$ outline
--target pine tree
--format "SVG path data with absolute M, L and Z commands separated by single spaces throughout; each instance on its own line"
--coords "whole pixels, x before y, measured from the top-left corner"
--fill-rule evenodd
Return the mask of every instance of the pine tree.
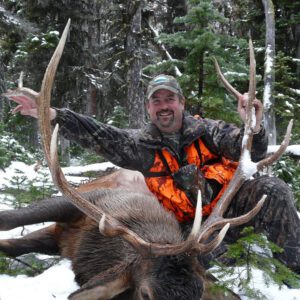
M 300 123 L 298 118 L 300 111 L 300 91 L 296 88 L 298 80 L 295 73 L 295 64 L 292 56 L 285 55 L 282 51 L 278 51 L 277 55 L 275 67 L 276 81 L 275 87 L 276 113 L 276 120 L 278 128 L 278 132 L 281 139 L 285 133 L 285 129 L 290 119 L 294 119 L 293 132 L 292 139 L 294 143 L 298 144 L 300 140 Z

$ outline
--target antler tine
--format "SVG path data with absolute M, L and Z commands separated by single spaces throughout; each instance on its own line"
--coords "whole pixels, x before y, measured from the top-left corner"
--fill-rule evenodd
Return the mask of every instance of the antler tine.
M 210 252 L 219 246 L 220 244 L 223 240 L 227 232 L 230 227 L 230 223 L 227 223 L 221 230 L 217 236 L 211 241 L 210 242 L 205 244 L 203 242 L 202 244 L 198 242 L 196 249 L 193 251 L 197 252 L 202 253 L 202 254 Z
M 238 99 L 242 96 L 227 80 L 222 73 L 216 58 L 214 57 L 213 56 L 216 71 L 219 78 L 228 92 L 232 94 L 236 99 Z
M 202 191 L 198 190 L 197 202 L 195 216 L 192 229 L 190 234 L 188 238 L 193 239 L 197 240 L 199 236 L 202 220 L 202 197 L 201 192 Z
M 51 172 L 52 178 L 59 190 L 70 199 L 72 199 L 72 202 L 77 208 L 97 222 L 99 222 L 103 213 L 98 207 L 89 202 L 85 199 L 74 189 L 70 186 L 65 177 L 60 167 L 58 159 L 57 150 L 57 139 L 59 126 L 60 125 L 56 124 L 51 140 L 50 147 L 50 160 L 51 162 L 49 166 Z
M 289 144 L 290 138 L 291 138 L 291 134 L 293 123 L 293 119 L 291 119 L 288 125 L 284 139 L 279 148 L 279 149 L 270 156 L 264 159 L 257 163 L 257 166 L 258 170 L 261 170 L 266 167 L 270 165 L 276 161 L 282 156 Z
M 44 150 L 45 155 L 50 168 L 51 163 L 50 158 L 50 153 L 51 127 L 49 115 L 52 87 L 58 65 L 62 54 L 69 30 L 70 24 L 70 19 L 69 19 L 54 53 L 49 63 L 44 76 L 42 83 L 41 90 L 37 99 L 38 117 L 39 122 L 39 126 L 41 133 Z
M 248 93 L 249 99 L 248 101 L 251 106 L 248 107 L 252 107 L 253 100 L 255 99 L 256 87 L 256 63 L 255 59 L 253 43 L 251 37 L 249 40 L 249 47 L 250 65 L 249 84 L 249 89 Z
M 53 180 L 58 188 L 66 195 L 72 199 L 73 193 L 74 190 L 69 186 L 59 166 L 56 149 L 58 129 L 58 123 L 51 138 L 51 128 L 49 115 L 51 96 L 52 87 L 58 65 L 62 54 L 69 30 L 70 24 L 70 19 L 69 19 L 56 49 L 45 72 L 40 92 L 37 99 L 38 119 L 44 151 L 52 176 Z M 99 221 L 102 214 L 97 207 L 93 205 L 81 197 L 79 193 L 76 193 L 75 197 L 81 199 L 76 202 L 81 204 L 76 206 L 86 214 L 91 216 L 94 220 Z

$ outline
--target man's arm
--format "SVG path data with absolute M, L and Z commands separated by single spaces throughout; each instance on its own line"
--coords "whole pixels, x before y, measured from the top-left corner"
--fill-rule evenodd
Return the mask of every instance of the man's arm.
M 206 124 L 209 134 L 212 139 L 213 147 L 217 153 L 228 158 L 236 161 L 239 159 L 241 151 L 242 140 L 244 133 L 244 126 L 239 128 L 232 124 L 228 124 L 222 121 L 207 120 Z M 263 115 L 263 106 L 260 100 L 254 98 L 253 105 L 255 112 L 255 125 L 253 129 L 254 133 L 253 138 L 253 142 L 252 146 L 251 157 L 253 161 L 258 161 L 265 157 L 267 152 L 268 140 L 262 121 Z M 246 93 L 239 96 L 238 102 L 238 106 L 237 110 L 239 114 L 242 121 L 245 122 L 246 118 L 246 108 L 248 100 L 248 94 Z
M 77 142 L 83 147 L 92 150 L 98 154 L 103 156 L 110 161 L 119 166 L 132 169 L 139 170 L 140 166 L 140 162 L 138 153 L 134 139 L 129 130 L 118 129 L 118 128 L 100 123 L 93 119 L 76 113 L 66 109 L 58 109 L 50 108 L 49 113 L 52 124 L 59 123 L 63 135 L 68 139 Z M 37 118 L 37 107 L 36 102 L 38 93 L 30 89 L 23 88 L 21 92 L 17 90 L 10 90 L 3 95 L 18 104 L 12 112 Z
M 100 155 L 104 156 L 105 158 L 118 166 L 136 170 L 139 170 L 140 164 L 139 154 L 137 150 L 135 141 L 129 130 L 121 129 L 105 124 L 101 123 L 90 117 L 79 114 L 67 109 L 56 109 L 56 117 L 52 122 L 52 124 L 58 123 L 60 126 L 60 131 L 64 137 L 79 144 L 84 148 L 89 149 Z
M 222 121 L 218 121 L 207 119 L 205 119 L 206 127 L 208 131 L 208 140 L 211 140 L 213 150 L 218 154 L 226 157 L 235 161 L 238 161 L 241 153 L 241 149 L 242 141 L 244 133 L 244 125 L 239 128 L 233 124 L 229 124 Z M 253 161 L 258 161 L 265 157 L 267 152 L 268 140 L 265 130 L 261 123 L 258 131 L 253 137 L 253 142 L 252 146 L 251 157 Z

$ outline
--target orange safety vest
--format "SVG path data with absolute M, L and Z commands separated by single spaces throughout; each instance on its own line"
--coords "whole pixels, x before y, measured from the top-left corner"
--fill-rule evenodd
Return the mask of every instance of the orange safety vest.
M 195 214 L 195 209 L 185 192 L 177 187 L 171 175 L 179 170 L 180 167 L 175 157 L 170 154 L 166 149 L 156 151 L 154 162 L 152 166 L 149 170 L 149 174 L 157 174 L 154 176 L 145 176 L 146 183 L 151 192 L 155 195 L 165 208 L 173 212 L 178 220 L 181 222 L 193 219 Z M 203 215 L 208 216 L 228 185 L 236 169 L 238 164 L 223 157 L 219 162 L 214 162 L 218 157 L 209 150 L 202 141 L 203 140 L 199 139 L 184 149 L 187 155 L 187 160 L 189 164 L 195 164 L 202 172 L 206 179 L 214 179 L 223 186 L 217 196 L 210 202 L 212 203 L 203 206 L 202 211 Z M 170 175 L 164 175 L 168 172 L 168 168 L 171 173 Z M 208 163 L 213 160 L 212 164 Z

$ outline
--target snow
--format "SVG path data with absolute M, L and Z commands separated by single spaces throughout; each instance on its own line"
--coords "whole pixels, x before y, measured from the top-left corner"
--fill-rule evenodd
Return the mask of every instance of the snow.
M 74 282 L 74 274 L 71 270 L 70 261 L 66 260 L 62 260 L 56 265 L 55 265 L 36 277 L 28 277 L 24 275 L 19 275 L 15 277 L 4 275 L 0 275 L 0 294 L 1 300 L 14 300 L 18 299 L 29 300 L 66 300 L 69 294 L 78 289 L 78 285 Z
M 30 277 L 23 275 L 16 276 L 0 275 L 0 300 L 14 300 L 18 299 L 27 300 L 67 300 L 68 295 L 78 289 L 78 286 L 74 280 L 74 274 L 71 269 L 71 265 L 70 261 L 63 259 L 58 263 L 45 271 L 41 274 L 34 277 Z M 285 287 L 279 288 L 271 283 L 268 286 L 264 283 L 263 274 L 260 270 L 253 270 L 254 274 L 254 279 L 252 283 L 255 288 L 260 290 L 269 300 L 293 300 L 300 299 L 300 289 L 289 289 Z M 4 186 L 13 176 L 18 175 L 16 172 L 20 171 L 31 180 L 38 178 L 38 173 L 34 171 L 34 166 L 29 165 L 19 162 L 14 162 L 6 170 L 0 174 L 0 188 Z M 8 231 L 0 232 L 0 239 L 11 238 L 15 238 L 51 224 L 51 223 L 29 225 L 24 228 L 18 228 Z M 66 174 L 79 174 L 88 171 L 104 170 L 109 167 L 115 167 L 110 163 L 103 163 L 80 167 L 71 167 L 63 169 Z M 0 210 L 9 209 L 10 205 L 10 199 L 5 198 L 5 202 L 0 196 Z M 246 300 L 250 299 L 241 295 L 241 299 Z M 47 170 L 41 170 L 42 174 L 47 174 Z
M 286 101 L 285 102 L 286 106 L 292 109 L 294 109 L 294 107 L 290 102 Z
M 12 187 L 12 179 L 17 177 L 21 180 L 24 179 L 23 185 L 30 182 L 30 181 L 34 181 L 34 186 L 45 185 L 45 180 L 48 180 L 50 185 L 51 179 L 48 169 L 42 169 L 37 172 L 34 169 L 36 164 L 28 165 L 22 162 L 14 161 L 9 165 L 11 166 L 4 171 L 0 169 L 0 189 L 4 189 L 6 187 Z M 71 167 L 61 168 L 66 176 L 67 180 L 76 185 L 80 184 L 82 182 L 91 179 L 87 177 L 73 176 L 71 175 L 78 175 L 87 172 L 96 171 L 103 171 L 109 168 L 116 168 L 116 166 L 109 162 L 99 163 L 81 167 Z
M 34 171 L 34 166 L 36 165 L 31 165 L 29 166 L 22 162 L 19 162 L 15 161 L 11 163 L 10 167 L 5 170 L 5 172 L 1 170 L 0 173 L 1 178 L 2 178 L 0 182 L 0 189 L 2 189 L 6 187 L 11 187 L 12 185 L 11 180 L 15 177 L 22 178 L 26 179 L 26 183 L 27 182 L 31 181 L 37 178 L 38 174 Z
M 265 67 L 265 71 L 267 74 L 271 72 L 273 68 L 273 59 L 270 54 L 272 53 L 271 45 L 268 45 L 266 51 L 266 56 Z
M 270 109 L 271 105 L 272 105 L 270 100 L 271 96 L 271 88 L 270 83 L 267 83 L 265 86 L 263 96 L 263 101 L 264 109 L 266 110 Z
M 224 72 L 224 74 L 225 77 L 228 76 L 245 77 L 248 77 L 248 74 L 240 72 L 228 71 Z
M 55 30 L 54 31 L 50 31 L 49 34 L 52 35 L 59 36 L 59 32 Z
M 165 53 L 169 60 L 172 61 L 174 60 L 169 52 L 166 48 L 161 42 L 162 41 L 158 41 L 158 42 L 160 45 L 162 49 Z M 156 38 L 159 38 L 159 31 L 156 29 L 150 24 L 148 24 L 153 33 Z M 179 70 L 177 66 L 175 66 L 175 69 L 174 67 L 177 76 L 179 77 L 182 76 L 182 72 Z
M 270 74 L 273 68 L 273 59 L 271 56 L 272 51 L 271 46 L 272 45 L 268 45 L 265 54 L 265 72 L 267 77 L 269 73 Z M 269 82 L 265 85 L 265 87 L 263 97 L 263 101 L 265 110 L 271 109 L 270 108 L 272 104 L 270 98 L 271 100 L 271 86 Z
M 252 162 L 251 158 L 250 157 L 250 152 L 246 150 L 247 151 L 245 151 L 240 163 L 241 163 L 241 170 L 244 177 L 244 178 L 248 179 L 252 178 L 250 177 L 257 172 L 257 163 Z
M 95 171 L 104 171 L 109 168 L 115 168 L 117 167 L 113 164 L 109 162 L 103 162 L 105 163 L 100 163 L 92 164 L 85 166 L 67 167 L 63 168 L 64 174 L 69 175 L 67 174 L 78 175 L 86 172 Z
M 270 283 L 268 286 L 264 283 L 264 276 L 262 271 L 258 269 L 253 269 L 252 272 L 252 278 L 250 286 L 253 289 L 261 291 L 266 298 L 266 299 L 271 300 L 299 300 L 300 298 L 300 289 L 290 289 L 285 286 L 282 286 L 280 290 L 278 287 L 276 287 Z M 243 295 L 238 286 L 237 286 L 233 288 L 233 291 L 239 295 L 242 300 L 251 300 L 250 298 Z M 240 268 L 236 267 L 236 273 L 243 277 L 244 272 L 244 268 Z M 214 272 L 214 268 L 210 271 Z
M 298 89 L 294 89 L 290 88 L 290 91 L 294 92 L 295 94 L 300 95 L 300 90 Z
M 267 299 L 274 300 L 278 299 L 279 300 L 299 300 L 300 298 L 300 289 L 290 289 L 285 286 L 283 286 L 280 290 L 271 285 L 270 286 L 266 286 L 264 282 L 263 276 L 263 272 L 260 270 L 254 269 L 253 274 L 252 287 L 263 292 Z M 242 300 L 246 300 L 248 298 L 242 297 L 241 298 Z
M 285 152 L 285 153 L 289 153 L 296 156 L 300 156 L 300 145 L 292 145 L 288 146 Z M 269 145 L 268 148 L 268 154 L 273 153 L 281 146 L 277 145 Z

